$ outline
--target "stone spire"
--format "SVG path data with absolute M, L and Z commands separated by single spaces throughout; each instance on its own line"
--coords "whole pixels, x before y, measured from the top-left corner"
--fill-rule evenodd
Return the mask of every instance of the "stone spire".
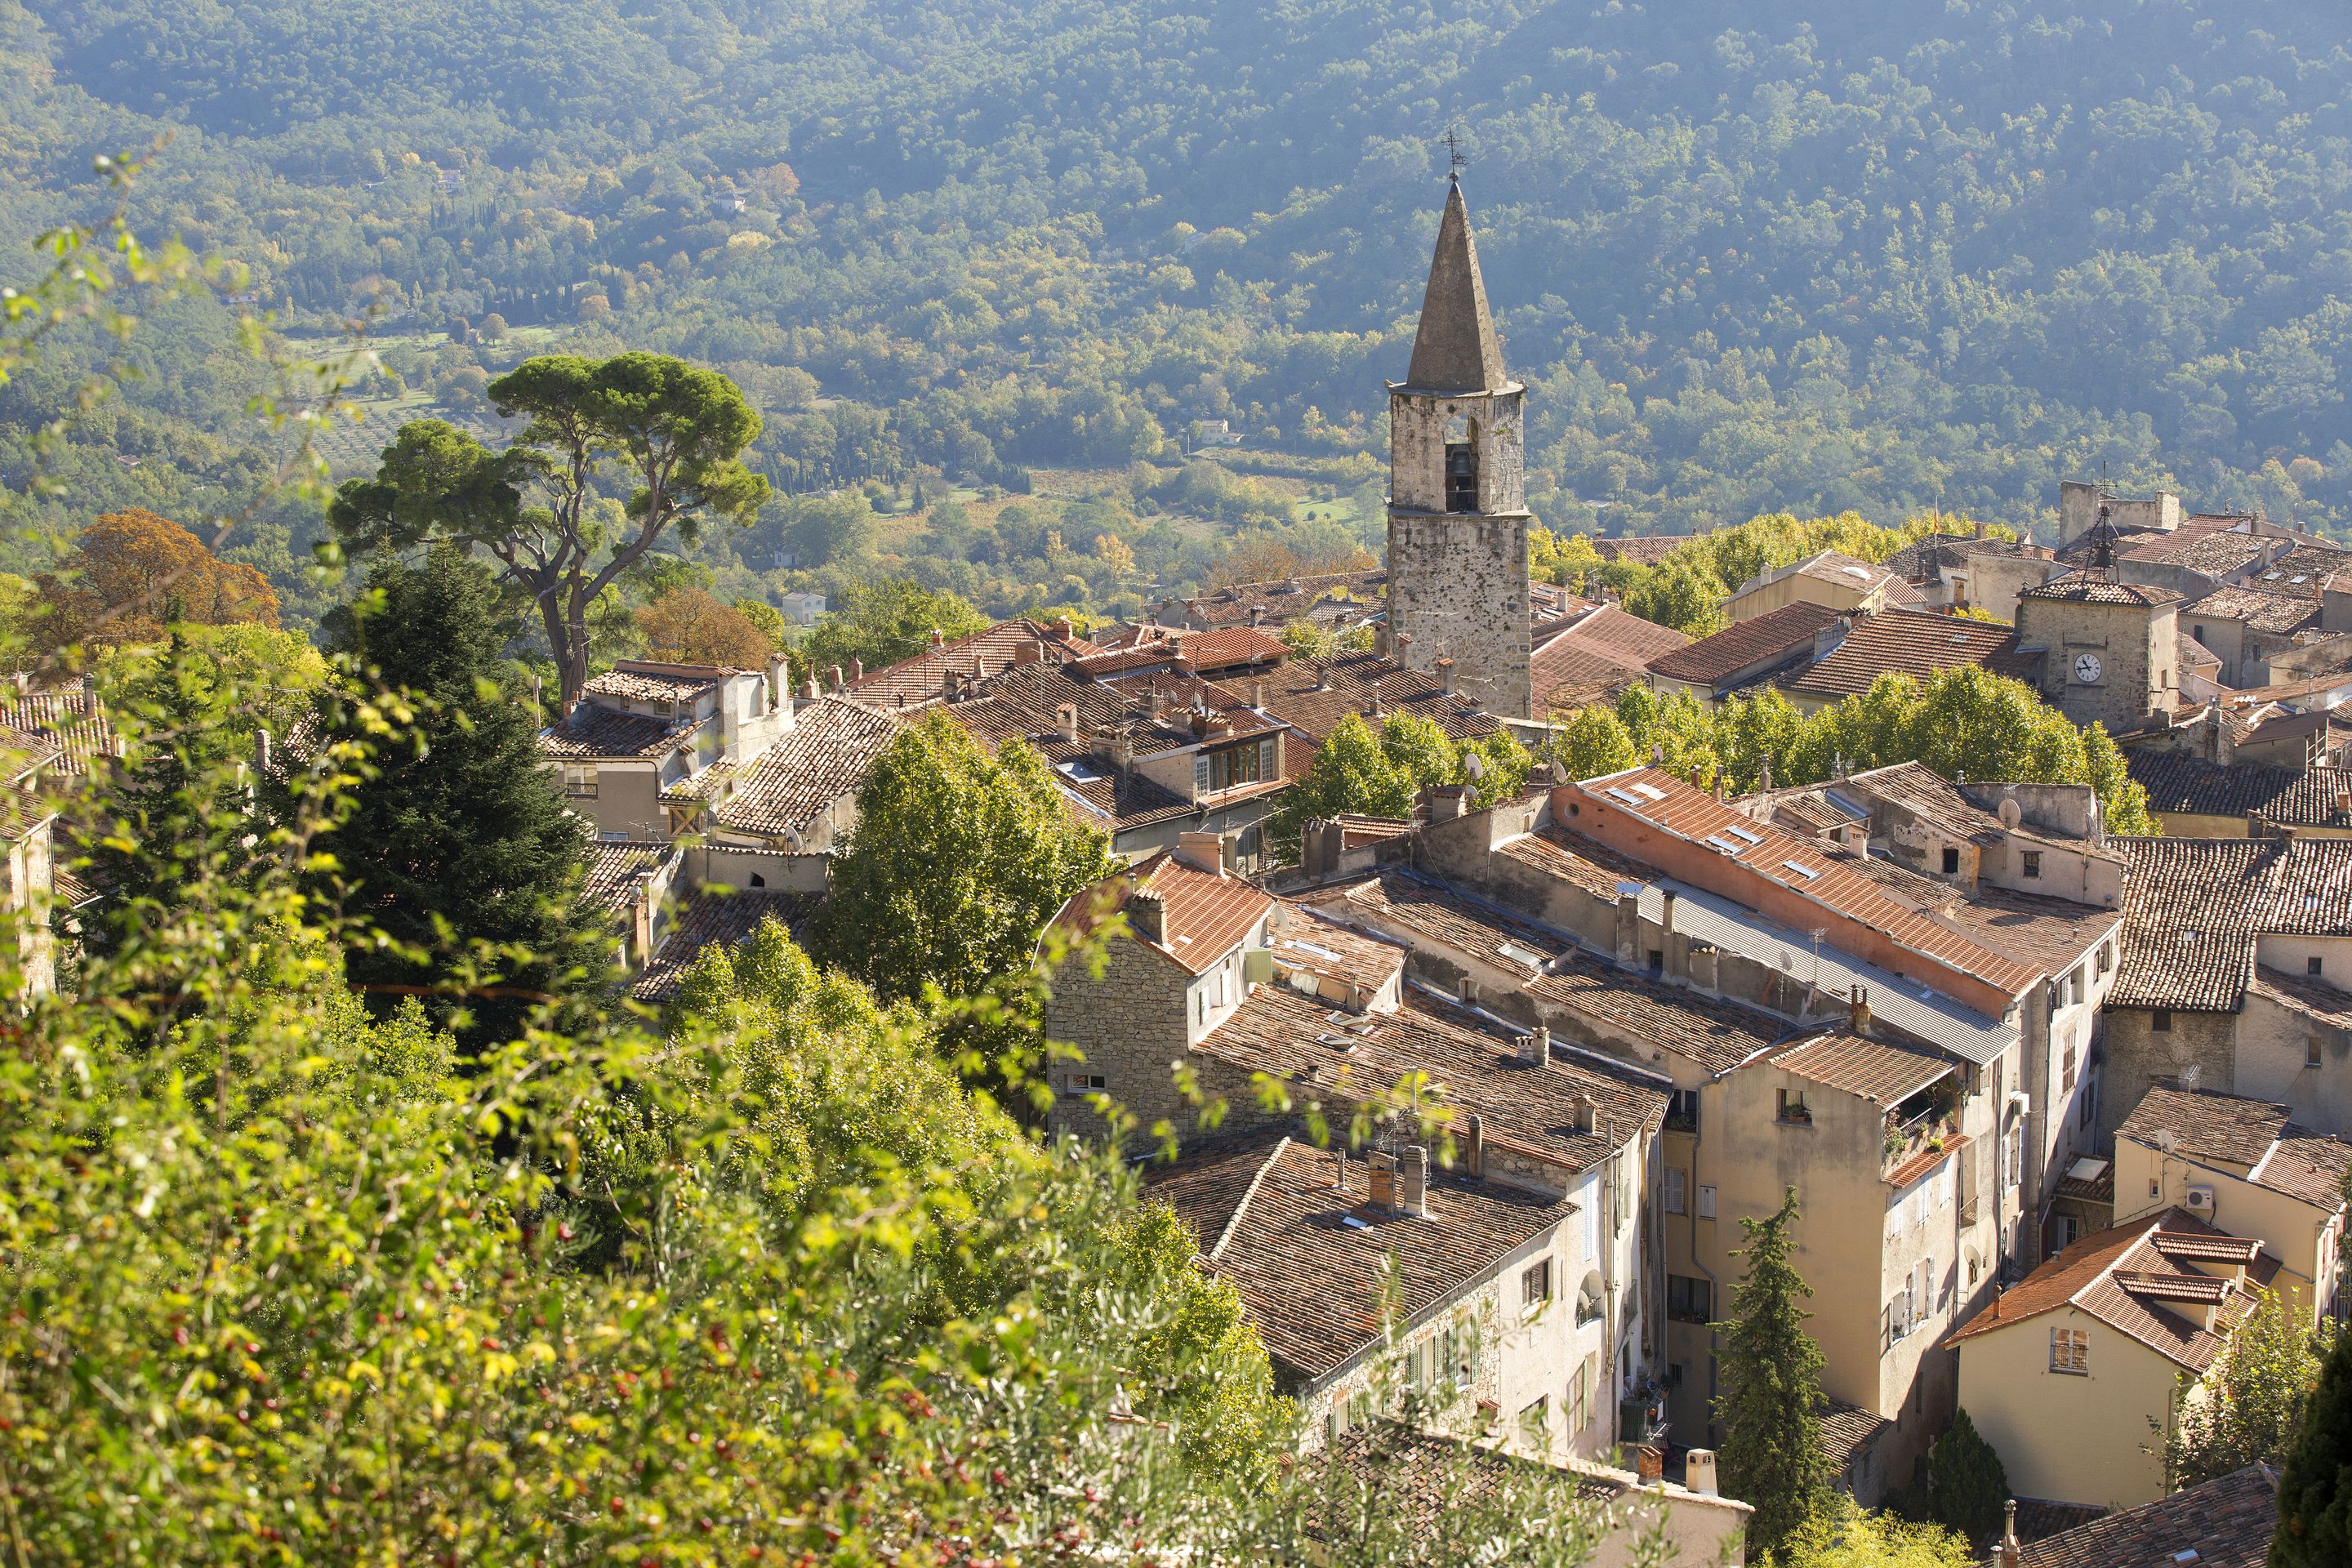
M 1452 179 L 1426 287 L 1424 300 L 1406 384 L 1414 390 L 1454 393 L 1502 390 L 1511 384 L 1494 330 L 1466 209 L 1457 176 Z

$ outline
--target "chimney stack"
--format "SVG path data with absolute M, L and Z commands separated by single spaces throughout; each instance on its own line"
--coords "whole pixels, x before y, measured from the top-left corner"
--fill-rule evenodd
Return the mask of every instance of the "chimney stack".
M 1469 1119 L 1467 1135 L 1467 1171 L 1473 1179 L 1484 1180 L 1485 1128 L 1482 1115 L 1473 1114 Z
M 1214 874 L 1224 872 L 1224 840 L 1219 833 L 1201 831 L 1184 831 L 1180 833 L 1178 845 L 1174 852 L 1177 859 L 1198 869 Z
M 1444 691 L 1448 695 L 1456 692 L 1456 662 L 1449 657 L 1440 658 L 1436 663 L 1436 668 L 1439 675 Z
M 1718 1493 L 1717 1454 L 1711 1449 L 1695 1448 L 1687 1451 L 1685 1486 L 1685 1489 L 1697 1495 L 1713 1496 Z
M 1253 681 L 1251 690 L 1251 705 L 1254 710 L 1264 711 L 1265 689 L 1263 679 Z
M 1057 705 L 1055 712 L 1058 731 L 1065 741 L 1074 742 L 1079 739 L 1078 714 L 1076 703 L 1064 702 Z
M 801 697 L 803 700 L 815 701 L 821 695 L 817 680 L 812 675 L 803 681 L 801 691 Z
M 1532 1032 L 1519 1036 L 1517 1040 L 1519 1059 L 1529 1065 L 1542 1065 L 1549 1060 L 1549 1033 L 1547 1026 L 1538 1025 Z
M 845 685 L 843 667 L 837 664 L 829 667 L 829 689 L 838 692 Z
M 272 750 L 271 735 L 268 728 L 264 727 L 257 730 L 255 748 L 255 766 L 257 777 L 267 778 L 271 773 Z
M 2021 1546 L 2017 1538 L 2015 1530 L 2016 1499 L 2006 1500 L 2004 1532 L 1996 1555 L 2000 1568 L 2021 1568 Z
M 934 627 L 929 631 L 929 643 L 932 647 L 942 647 L 944 640 L 943 634 L 940 628 Z
M 1166 945 L 1165 896 L 1149 889 L 1139 889 L 1129 894 L 1126 906 L 1126 912 L 1130 928 L 1139 938 L 1160 945 Z
M 1421 1217 L 1427 1217 L 1428 1152 L 1424 1146 L 1413 1145 L 1404 1150 L 1400 1159 L 1396 1208 L 1400 1214 Z
M 848 666 L 849 679 L 853 683 L 861 679 L 864 673 L 863 660 L 853 656 Z
M 1254 604 L 1250 610 L 1250 626 L 1255 628 L 1262 626 L 1264 617 L 1264 605 Z
M 1591 1133 L 1598 1130 L 1597 1103 L 1590 1094 L 1579 1094 L 1574 1101 L 1574 1129 L 1580 1133 Z
M 1383 1210 L 1393 1210 L 1396 1203 L 1397 1183 L 1394 1157 L 1389 1153 L 1375 1151 L 1368 1160 L 1370 1206 Z
M 1857 1034 L 1867 1035 L 1872 1022 L 1872 1010 L 1867 988 L 1856 984 L 1850 993 L 1851 1027 Z

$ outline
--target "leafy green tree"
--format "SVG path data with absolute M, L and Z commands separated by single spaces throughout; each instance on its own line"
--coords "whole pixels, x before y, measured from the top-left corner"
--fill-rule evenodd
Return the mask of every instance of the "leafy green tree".
M 2295 1443 L 2327 1357 L 2333 1325 L 2325 1324 L 2316 1336 L 2304 1321 L 2296 1299 L 2265 1289 L 2257 1292 L 2255 1310 L 2231 1336 L 2220 1357 L 2201 1379 L 2184 1379 L 2177 1394 L 2172 1426 L 2162 1436 L 2168 1479 L 2173 1489 L 2187 1488 L 2256 1463 L 2280 1465 Z
M 1768 1558 L 1750 1559 L 1771 1568 L 1974 1568 L 1977 1559 L 1965 1534 L 1933 1524 L 1906 1521 L 1891 1513 L 1862 1511 L 1850 1499 L 1833 1494 L 1800 1523 Z
M 2267 1557 L 2272 1568 L 2321 1568 L 2352 1560 L 2352 1333 L 2338 1331 L 2328 1352 L 2297 1432 L 2286 1454 L 2278 1489 L 2279 1523 Z
M 1338 651 L 1338 644 L 1329 628 L 1306 618 L 1299 618 L 1289 623 L 1283 628 L 1281 638 L 1291 656 L 1302 658 L 1329 658 Z
M 1831 1479 L 1820 1426 L 1822 1352 L 1802 1327 L 1811 1314 L 1801 1303 L 1813 1294 L 1791 1264 L 1792 1231 L 1801 1213 L 1793 1186 L 1776 1213 L 1765 1218 L 1740 1217 L 1747 1246 L 1734 1255 L 1747 1258 L 1745 1277 L 1731 1293 L 1731 1317 L 1713 1326 L 1724 1335 L 1717 1417 L 1725 1433 L 1718 1447 L 1724 1490 L 1755 1505 L 1748 1538 L 1751 1552 L 1774 1551 L 1824 1505 Z
M 1713 746 L 1732 791 L 1743 794 L 1761 787 L 1768 763 L 1775 785 L 1790 783 L 1790 766 L 1805 722 L 1791 702 L 1775 688 L 1767 687 L 1751 697 L 1732 697 L 1718 706 L 1712 719 Z
M 1612 709 L 1595 704 L 1578 709 L 1560 728 L 1554 744 L 1554 758 L 1564 777 L 1573 781 L 1613 773 L 1636 765 L 1640 757 L 1623 723 Z
M 1625 593 L 1623 605 L 1631 613 L 1697 639 L 1721 630 L 1727 623 L 1720 606 L 1729 589 L 1713 574 L 1679 561 L 1669 561 Z
M 833 868 L 831 889 L 811 932 L 813 952 L 891 999 L 916 998 L 934 984 L 950 996 L 973 996 L 999 978 L 1026 973 L 1042 928 L 1073 893 L 1109 872 L 1110 860 L 1105 835 L 1073 819 L 1040 756 L 1025 744 L 1007 743 L 992 758 L 948 715 L 935 713 L 899 732 L 877 757 L 858 794 L 858 821 Z
M 796 667 L 819 671 L 838 664 L 845 669 L 855 658 L 870 670 L 899 662 L 928 648 L 934 630 L 950 641 L 987 628 L 989 620 L 952 592 L 929 590 L 908 579 L 888 579 L 853 585 L 842 595 L 842 606 L 824 616 L 800 649 Z
M 436 541 L 482 548 L 499 562 L 503 574 L 538 610 L 559 677 L 562 708 L 572 706 L 590 676 L 590 610 L 605 590 L 671 533 L 690 543 L 706 517 L 749 522 L 767 495 L 767 480 L 746 468 L 739 457 L 761 431 L 760 418 L 728 377 L 666 355 L 629 352 L 601 362 L 564 355 L 533 357 L 488 386 L 487 395 L 502 416 L 526 421 L 507 448 L 494 454 L 472 436 L 436 420 L 404 426 L 374 477 L 344 483 L 330 510 L 330 523 L 346 552 L 404 553 Z M 605 496 L 608 471 L 631 489 L 616 511 Z
M 1971 1539 L 1986 1540 L 2002 1525 L 2006 1501 L 2012 1495 L 1999 1455 L 1978 1431 L 1965 1408 L 1959 1409 L 1929 1449 L 1927 1484 L 1929 1504 L 1937 1521 Z
M 604 983 L 612 963 L 610 943 L 579 899 L 587 839 L 537 751 L 538 718 L 525 699 L 505 689 L 499 588 L 489 570 L 447 543 L 432 547 L 418 565 L 383 560 L 371 571 L 364 596 L 329 617 L 330 647 L 353 685 L 326 707 L 330 734 L 363 742 L 380 700 L 414 708 L 414 735 L 379 742 L 352 789 L 321 880 L 380 940 L 350 955 L 351 978 L 380 997 L 422 994 L 474 1044 L 519 1023 L 531 1002 L 576 994 Z
M 1295 846 L 1305 822 L 1344 813 L 1402 819 L 1412 816 L 1415 786 L 1413 779 L 1392 762 L 1377 733 L 1360 716 L 1351 714 L 1336 726 L 1319 747 L 1307 774 L 1282 794 L 1267 826 L 1278 843 Z
M 1696 770 L 1698 783 L 1710 787 L 1721 765 L 1716 748 L 1714 718 L 1688 692 L 1677 690 L 1661 699 L 1643 685 L 1634 685 L 1621 694 L 1616 711 L 1641 761 L 1649 761 L 1686 779 Z
M 1460 763 L 1454 746 L 1441 726 L 1417 713 L 1399 712 L 1384 718 L 1380 730 L 1380 748 L 1392 768 L 1407 781 L 1413 794 L 1456 782 Z
M 1463 742 L 1458 747 L 1457 781 L 1474 785 L 1475 807 L 1483 809 L 1523 796 L 1535 759 L 1533 753 L 1507 730 L 1500 729 Z
M 2084 781 L 2091 784 L 2102 805 L 2107 831 L 2118 834 L 2153 836 L 2161 832 L 2160 825 L 2149 808 L 2145 787 L 2129 778 L 2125 756 L 2101 723 L 2094 722 L 2081 732 Z

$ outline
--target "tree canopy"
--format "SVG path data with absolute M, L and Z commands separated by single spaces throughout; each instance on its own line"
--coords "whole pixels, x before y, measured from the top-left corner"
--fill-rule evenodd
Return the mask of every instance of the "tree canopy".
M 1779 1210 L 1761 1219 L 1743 1215 L 1745 1276 L 1731 1292 L 1728 1319 L 1714 1326 L 1723 1335 L 1717 1417 L 1724 1434 L 1717 1448 L 1725 1491 L 1755 1505 L 1748 1539 L 1750 1552 L 1773 1551 L 1825 1507 L 1831 1480 L 1820 1425 L 1822 1351 L 1802 1327 L 1811 1313 L 1801 1304 L 1813 1293 L 1790 1262 L 1800 1204 L 1792 1187 Z
M 138 509 L 102 515 L 80 534 L 59 570 L 37 574 L 32 620 L 36 646 L 45 651 L 129 646 L 159 641 L 172 624 L 201 626 L 253 625 L 274 629 L 278 624 L 278 598 L 266 579 L 249 563 L 219 560 L 196 536 L 165 518 Z

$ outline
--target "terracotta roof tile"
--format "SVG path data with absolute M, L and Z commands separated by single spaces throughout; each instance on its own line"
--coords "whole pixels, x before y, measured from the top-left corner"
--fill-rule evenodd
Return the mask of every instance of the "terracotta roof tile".
M 2181 596 L 2169 591 L 2135 584 L 2116 582 L 2102 576 L 2079 573 L 2021 590 L 2020 598 L 2119 606 L 2154 607 L 2179 603 Z
M 1339 1494 L 1344 1506 L 1349 1495 L 1379 1498 L 1387 1513 L 1403 1525 L 1406 1542 L 1415 1550 L 1435 1545 L 1449 1526 L 1458 1534 L 1464 1510 L 1540 1508 L 1545 1517 L 1563 1520 L 1579 1505 L 1604 1505 L 1625 1496 L 1626 1485 L 1607 1476 L 1538 1461 L 1454 1436 L 1385 1421 L 1352 1426 L 1332 1445 L 1304 1463 L 1317 1489 L 1328 1487 L 1322 1467 L 1336 1467 L 1343 1479 Z M 1424 1561 L 1438 1554 L 1408 1552 L 1407 1561 Z
M 1589 541 L 1603 560 L 1648 566 L 1655 565 L 1673 551 L 1702 536 L 1695 533 L 1613 538 L 1595 538 Z
M 1276 901 L 1252 883 L 1226 873 L 1204 871 L 1163 849 L 1072 896 L 1055 918 L 1057 924 L 1079 935 L 1094 930 L 1114 913 L 1127 911 L 1133 893 L 1144 889 L 1159 894 L 1164 902 L 1163 942 L 1146 943 L 1193 973 L 1203 973 L 1258 926 L 1276 907 Z M 1139 932 L 1129 931 L 1135 941 L 1147 942 Z
M 584 903 L 612 920 L 626 912 L 639 883 L 652 875 L 673 849 L 667 843 L 627 842 L 600 842 L 591 845 L 587 876 L 582 897 Z
M 1285 1136 L 1261 1136 L 1205 1149 L 1147 1177 L 1150 1194 L 1168 1203 L 1192 1231 L 1213 1273 L 1234 1285 L 1286 1387 L 1325 1377 L 1383 1338 L 1391 1309 L 1411 1323 L 1448 1301 L 1576 1212 L 1574 1204 L 1432 1169 L 1425 1216 L 1403 1215 L 1369 1205 L 1366 1165 L 1350 1160 L 1346 1189 L 1336 1191 L 1337 1156 Z
M 2186 620 L 2221 620 L 2242 622 L 2253 630 L 2276 635 L 2289 634 L 2315 619 L 2317 612 L 2316 599 L 2250 586 L 2228 586 L 2216 591 L 2186 606 L 2179 614 Z
M 705 888 L 686 900 L 662 941 L 656 956 L 633 982 L 629 993 L 641 1002 L 662 1003 L 676 997 L 687 975 L 705 950 L 717 943 L 731 949 L 750 938 L 767 919 L 773 918 L 789 931 L 797 931 L 820 901 L 815 896 L 765 889 Z
M 2192 1487 L 2140 1507 L 2111 1514 L 2031 1542 L 2021 1551 L 2021 1568 L 2176 1568 L 2188 1562 L 2199 1568 L 2263 1568 L 2277 1526 L 2276 1472 L 2256 1464 Z M 2026 1511 L 2020 1504 L 2021 1538 Z
M 1388 658 L 1370 653 L 1350 653 L 1326 659 L 1291 659 L 1264 678 L 1265 712 L 1320 745 L 1346 717 L 1356 715 L 1377 727 L 1381 720 L 1371 712 L 1376 701 L 1381 716 L 1409 710 L 1432 720 L 1456 741 L 1492 733 L 1500 724 L 1465 695 L 1445 693 L 1439 679 L 1404 668 Z
M 2201 1327 L 2201 1310 L 2194 1321 L 2163 1304 L 2165 1289 L 2183 1293 L 2210 1278 L 2188 1259 L 2169 1257 L 2156 1244 L 2158 1234 L 2169 1232 L 2194 1237 L 2227 1236 L 2176 1208 L 2076 1240 L 1958 1327 L 1945 1341 L 1947 1347 L 2070 1305 L 2196 1373 L 2210 1366 L 2233 1328 L 2253 1309 L 2251 1292 L 2231 1290 L 2216 1330 Z M 2267 1285 L 2277 1272 L 2278 1259 L 2259 1253 L 2247 1275 L 2251 1285 Z
M 942 700 L 949 674 L 990 678 L 1023 662 L 1057 663 L 1101 651 L 1095 644 L 1075 635 L 1064 636 L 1059 627 L 1017 617 L 924 650 L 897 663 L 867 672 L 845 684 L 839 694 L 870 708 L 887 710 L 920 707 Z
M 702 667 L 623 660 L 612 670 L 590 679 L 583 690 L 591 696 L 605 696 L 629 700 L 689 702 L 715 687 L 727 676 L 742 672 L 729 667 Z
M 2235 1011 L 2252 975 L 2254 934 L 2268 903 L 2280 849 L 2278 840 L 2123 838 L 2110 841 L 2126 856 L 2118 973 L 2105 1001 L 2109 1007 L 2169 1008 L 2195 1011 Z
M 2010 627 L 1963 618 L 1907 610 L 1893 609 L 1858 619 L 1840 645 L 1802 674 L 1785 683 L 1787 690 L 1829 700 L 1865 691 L 1879 674 L 1892 670 L 1908 674 L 1923 682 L 1940 669 L 1976 665 L 2000 675 L 2021 677 L 2032 668 L 2029 658 L 2020 653 L 2014 631 Z
M 2313 544 L 2299 544 L 2252 578 L 2249 585 L 2315 601 L 2327 576 L 2352 569 L 2352 552 L 2334 546 Z
M 1310 907 L 1287 903 L 1279 906 L 1268 921 L 1268 945 L 1277 974 L 1311 980 L 1329 980 L 1369 996 L 1402 975 L 1406 952 L 1399 942 L 1366 935 L 1330 920 Z
M 2146 790 L 2150 811 L 2239 818 L 2250 812 L 2260 812 L 2267 821 L 2284 826 L 2352 828 L 2352 810 L 2344 801 L 2352 795 L 2352 769 L 2327 767 L 2293 769 L 2247 762 L 2220 764 L 2189 752 L 2135 747 L 2125 753 L 2129 776 Z
M 1652 659 L 1686 647 L 1691 640 L 1684 634 L 1646 621 L 1612 605 L 1602 605 L 1567 628 L 1552 636 L 1533 650 L 1531 668 L 1532 688 L 1539 708 L 1572 705 L 1617 691 L 1643 678 Z
M 714 811 L 711 821 L 720 828 L 773 837 L 803 834 L 840 799 L 856 791 L 875 760 L 898 732 L 898 721 L 835 696 L 800 705 L 793 730 L 782 735 L 751 763 L 737 770 L 730 795 Z
M 2213 579 L 2225 578 L 2265 560 L 2278 542 L 2222 527 L 2192 531 L 2185 526 L 2179 532 L 2139 544 L 2123 553 L 2126 559 L 2177 566 Z
M 1840 612 L 1806 601 L 1797 601 L 1759 616 L 1734 624 L 1722 631 L 1653 658 L 1648 668 L 1653 674 L 1695 684 L 1715 684 L 1754 671 L 1768 669 L 1786 660 L 1809 655 L 1818 633 L 1840 620 Z
M 1854 1405 L 1833 1400 L 1827 1403 L 1819 1421 L 1824 1450 L 1832 1475 L 1843 1473 L 1856 1458 L 1866 1455 L 1885 1434 L 1894 1429 L 1895 1422 Z
M 1570 943 L 1543 929 L 1458 894 L 1440 883 L 1401 867 L 1390 866 L 1361 881 L 1348 885 L 1321 904 L 1341 920 L 1358 921 L 1389 932 L 1407 932 L 1531 978 L 1546 961 L 1570 952 Z
M 1768 1058 L 1769 1064 L 1826 1089 L 1849 1094 L 1880 1106 L 1896 1106 L 1915 1093 L 1958 1070 L 1956 1062 L 1927 1052 L 1839 1030 L 1815 1036 L 1777 1052 Z
M 10 693 L 0 687 L 0 718 L 9 728 L 29 734 L 54 750 L 47 763 L 53 773 L 68 776 L 85 775 L 96 760 L 116 755 L 118 739 L 103 705 L 95 692 L 80 685 L 58 689 Z
M 691 721 L 630 713 L 591 704 L 581 705 L 562 721 L 540 732 L 538 739 L 542 754 L 566 760 L 639 760 L 663 757 L 682 743 L 697 728 Z

